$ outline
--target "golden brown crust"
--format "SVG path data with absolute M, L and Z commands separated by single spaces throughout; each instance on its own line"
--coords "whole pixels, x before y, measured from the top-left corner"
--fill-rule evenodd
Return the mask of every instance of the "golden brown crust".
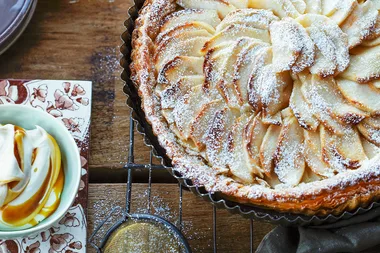
M 291 189 L 269 189 L 248 185 L 244 185 L 214 171 L 198 157 L 190 154 L 177 142 L 176 138 L 161 115 L 159 104 L 153 90 L 156 85 L 156 71 L 154 67 L 154 41 L 159 31 L 160 26 L 167 15 L 175 11 L 177 7 L 174 0 L 147 0 L 141 9 L 132 38 L 132 62 L 131 66 L 132 80 L 137 89 L 142 100 L 142 108 L 145 112 L 147 121 L 152 125 L 153 132 L 157 137 L 160 145 L 166 149 L 168 157 L 172 159 L 174 168 L 182 173 L 196 185 L 203 186 L 210 192 L 221 192 L 227 199 L 231 199 L 240 203 L 246 203 L 282 212 L 302 213 L 308 215 L 315 215 L 340 214 L 345 211 L 353 210 L 360 206 L 364 207 L 369 205 L 372 201 L 377 201 L 380 195 L 380 176 L 379 159 L 373 164 L 354 172 L 328 179 L 298 186 Z

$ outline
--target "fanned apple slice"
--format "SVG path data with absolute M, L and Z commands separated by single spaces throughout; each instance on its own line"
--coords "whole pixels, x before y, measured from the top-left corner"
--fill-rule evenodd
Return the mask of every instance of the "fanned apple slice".
M 315 131 L 317 128 L 319 124 L 318 120 L 314 117 L 313 113 L 309 105 L 305 100 L 302 94 L 301 88 L 302 84 L 300 80 L 299 81 L 298 79 L 294 81 L 292 94 L 290 98 L 290 106 L 300 125 L 302 127 L 307 130 L 310 130 Z
M 355 0 L 355 7 L 346 20 L 342 23 L 341 27 L 342 31 L 348 35 L 350 49 L 360 44 L 366 37 L 370 35 L 371 31 L 375 25 L 379 14 L 377 9 L 373 5 L 372 1 L 367 1 L 361 4 L 357 4 Z
M 364 124 L 366 124 L 372 128 L 378 130 L 380 130 L 380 117 L 378 116 L 374 117 L 371 117 L 364 120 L 363 121 Z
M 337 67 L 335 63 L 329 59 L 317 48 L 316 47 L 315 54 L 315 60 L 313 66 L 311 66 L 310 70 L 311 74 L 318 75 L 322 77 L 327 77 L 333 75 L 334 75 L 336 68 Z
M 375 25 L 370 31 L 370 34 L 365 39 L 362 43 L 361 45 L 363 46 L 372 47 L 380 45 L 380 16 L 379 14 Z
M 190 38 L 199 37 L 211 37 L 215 33 L 215 29 L 207 23 L 202 22 L 192 21 L 193 22 L 183 24 L 185 25 L 175 27 L 167 31 L 162 32 L 156 37 L 155 42 L 158 50 L 165 47 L 166 44 L 173 40 L 186 40 Z
M 269 116 L 274 116 L 289 105 L 289 100 L 291 95 L 292 89 L 292 80 L 289 72 L 275 73 L 270 65 L 266 65 L 259 73 L 258 81 L 260 84 L 261 89 L 260 92 L 261 101 L 263 108 L 264 117 Z
M 293 5 L 300 14 L 304 14 L 306 10 L 306 4 L 304 0 L 290 0 Z
M 187 91 L 193 87 L 197 86 L 202 85 L 204 81 L 204 77 L 202 76 L 184 76 L 174 85 L 168 87 L 160 93 L 159 94 L 159 95 L 161 99 L 161 108 L 164 109 L 172 109 L 174 108 L 176 103 L 179 99 L 180 98 L 187 93 Z
M 250 8 L 257 9 L 269 9 L 273 11 L 275 15 L 276 15 L 282 18 L 287 17 L 295 18 L 299 16 L 300 14 L 295 5 L 296 5 L 298 4 L 296 3 L 301 1 L 281 0 L 251 0 L 249 6 Z
M 301 26 L 299 30 L 299 35 L 303 45 L 300 55 L 293 66 L 292 67 L 292 72 L 295 73 L 299 73 L 303 71 L 305 69 L 312 66 L 314 64 L 315 58 L 315 47 L 314 43 L 308 34 L 307 30 L 305 29 Z
M 360 84 L 356 82 L 350 80 L 344 79 L 336 79 L 337 84 L 340 91 L 346 99 L 356 106 L 360 109 L 371 113 L 372 114 L 380 114 L 380 90 L 375 87 L 371 84 Z
M 202 85 L 204 81 L 204 76 L 184 76 L 174 85 L 168 87 L 157 95 L 161 98 L 161 104 L 162 112 L 165 118 L 169 124 L 173 124 L 174 122 L 173 110 L 178 102 L 192 87 Z
M 379 155 L 380 153 L 380 148 L 375 145 L 374 144 L 370 142 L 366 139 L 362 137 L 361 140 L 364 150 L 365 153 L 368 158 L 371 159 Z
M 268 30 L 269 28 L 269 24 L 273 21 L 279 19 L 272 12 L 267 10 L 245 9 L 240 9 L 230 12 L 217 27 L 216 30 L 217 33 L 220 32 L 229 26 L 235 24 L 244 25 L 249 26 L 254 28 Z
M 193 141 L 197 147 L 200 152 L 205 146 L 205 141 L 207 133 L 217 112 L 223 109 L 223 104 L 222 100 L 216 100 L 202 106 L 202 108 L 198 114 L 191 123 L 190 126 L 190 136 Z
M 284 19 L 280 21 L 275 21 L 271 23 L 270 27 L 271 39 L 273 50 L 273 57 L 274 69 L 276 72 L 280 72 L 290 70 L 291 68 L 296 62 L 301 53 L 304 46 L 302 35 L 301 37 L 303 27 L 292 19 Z
M 305 13 L 316 14 L 321 14 L 322 12 L 322 0 L 305 0 L 306 6 L 306 8 Z
M 269 116 L 273 116 L 288 106 L 291 93 L 292 85 L 292 80 L 290 76 L 289 72 L 276 73 L 273 68 L 272 63 L 263 67 L 258 71 L 257 75 L 252 78 L 250 84 L 250 103 L 251 105 L 258 102 L 262 109 L 265 117 Z
M 165 64 L 160 70 L 157 79 L 158 85 L 157 89 L 162 90 L 167 87 L 176 84 L 181 77 L 190 76 L 196 76 L 203 75 L 203 69 L 202 67 L 204 59 L 201 57 L 177 56 L 172 60 Z
M 372 84 L 375 88 L 380 89 L 380 80 L 377 80 L 369 83 Z
M 348 66 L 350 61 L 350 58 L 348 44 L 348 39 L 347 37 L 337 26 L 333 25 L 328 25 L 324 27 L 324 31 L 326 35 L 330 38 L 333 43 L 335 50 L 335 59 L 337 67 L 336 72 L 336 73 L 340 73 L 344 71 Z
M 320 76 L 326 76 L 335 74 L 337 72 L 339 73 L 343 71 L 348 67 L 349 63 L 349 58 L 348 43 L 347 38 L 336 25 L 325 24 L 322 28 L 313 26 L 308 28 L 309 35 L 317 47 L 319 52 L 316 56 L 315 64 L 316 66 L 310 71 L 319 73 Z M 319 57 L 322 55 L 322 58 Z
M 260 74 L 263 68 L 271 63 L 272 59 L 272 51 L 270 47 L 267 47 L 260 49 L 255 56 L 251 58 L 253 62 L 251 71 L 249 75 L 248 88 L 248 100 L 250 105 L 252 106 L 253 110 L 257 112 L 261 110 L 262 106 L 261 95 L 261 82 L 259 79 Z
M 284 109 L 279 113 L 281 113 L 281 117 L 284 119 L 291 117 L 295 116 L 294 115 L 294 114 L 291 108 L 289 107 L 288 107 Z
M 264 62 L 270 62 L 272 56 L 270 48 L 268 44 L 262 43 L 254 39 L 248 39 L 251 40 L 247 44 L 241 51 L 237 53 L 236 63 L 234 64 L 233 77 L 233 84 L 235 89 L 238 96 L 240 105 L 242 106 L 248 103 L 249 99 L 249 86 L 250 78 L 257 73 L 257 72 L 262 66 Z
M 344 127 L 345 129 L 344 123 L 334 117 L 333 119 L 331 105 L 325 99 L 323 94 L 328 92 L 324 86 L 320 86 L 313 82 L 311 76 L 307 76 L 307 78 L 302 78 L 302 85 L 301 90 L 306 102 L 308 103 L 314 116 L 326 127 L 331 131 L 332 131 L 336 134 L 341 135 L 344 133 Z M 322 89 L 323 93 L 319 91 Z
M 355 55 L 351 55 L 350 64 L 346 71 L 340 74 L 343 78 L 347 79 L 361 83 L 366 83 L 380 78 L 380 46 L 369 48 L 358 48 L 354 51 L 350 52 Z M 365 66 L 365 68 L 362 67 Z
M 380 11 L 380 1 L 378 0 L 372 0 L 373 4 L 373 7 L 378 10 Z
M 339 26 L 347 18 L 357 5 L 357 1 L 355 0 L 323 0 L 322 2 L 323 10 L 323 14 L 327 16 L 331 19 L 334 20 Z
M 281 130 L 281 126 L 274 125 L 270 125 L 268 128 L 266 133 L 263 139 L 260 149 L 260 161 L 265 174 L 269 177 L 272 177 L 272 173 L 274 168 L 274 159 L 278 141 L 278 139 L 280 135 Z
M 343 136 L 338 137 L 339 142 L 339 146 L 337 148 L 338 153 L 341 157 L 347 161 L 348 161 L 348 165 L 346 165 L 350 168 L 356 168 L 360 166 L 362 161 L 366 160 L 367 158 L 362 145 L 359 133 L 356 128 L 349 128 L 349 131 Z M 351 148 L 355 146 L 355 149 Z
M 364 119 L 369 116 L 369 114 L 353 106 L 346 102 L 343 96 L 339 90 L 334 78 L 326 78 L 322 79 L 317 76 L 313 76 L 312 81 L 314 87 L 318 87 L 319 92 L 318 93 L 324 100 L 328 105 L 330 109 L 331 107 L 332 116 L 337 118 L 343 122 L 347 124 L 356 124 Z M 320 87 L 323 86 L 323 88 Z
M 181 138 L 187 140 L 190 136 L 190 125 L 193 119 L 198 115 L 202 108 L 204 104 L 208 103 L 208 99 L 205 95 L 201 85 L 190 88 L 184 96 L 180 98 L 178 102 L 177 102 L 173 111 L 174 119 L 177 128 L 178 128 Z
M 253 118 L 247 124 L 244 129 L 244 138 L 245 142 L 244 143 L 245 147 L 244 151 L 246 159 L 249 163 L 252 170 L 251 172 L 255 175 L 260 176 L 258 177 L 263 177 L 263 173 L 264 171 L 261 166 L 260 157 L 260 149 L 265 135 L 267 131 L 268 126 L 263 123 L 261 119 L 261 114 L 259 113 Z
M 222 79 L 218 82 L 217 87 L 220 93 L 230 108 L 240 109 L 240 108 L 243 103 L 243 101 L 240 96 L 239 90 L 235 89 L 234 81 L 236 78 L 234 74 L 238 60 L 239 54 L 241 52 L 248 46 L 252 45 L 252 43 L 258 45 L 255 41 L 249 38 L 241 38 L 232 44 L 232 48 L 230 52 L 231 53 L 227 55 L 227 59 L 218 71 Z
M 237 178 L 239 182 L 248 183 L 253 183 L 254 181 L 252 171 L 257 171 L 257 168 L 249 168 L 247 158 L 244 153 L 245 143 L 244 129 L 249 121 L 250 119 L 247 115 L 243 114 L 241 117 L 237 118 L 229 134 L 228 139 L 228 158 L 227 163 L 233 176 Z
M 303 143 L 304 139 L 303 134 L 303 129 L 299 125 L 295 117 L 290 117 L 285 119 L 282 127 L 277 146 L 276 150 L 274 163 L 275 165 L 274 170 L 278 177 L 280 181 L 286 184 L 291 185 L 295 185 L 299 184 L 303 176 L 305 169 L 305 160 L 303 154 Z
M 155 41 L 155 51 L 154 60 L 156 68 L 159 71 L 165 64 L 173 59 L 177 56 L 193 56 L 198 57 L 202 56 L 201 49 L 203 46 L 212 36 L 214 28 L 206 23 L 200 22 L 193 22 L 180 26 L 176 27 L 166 32 L 160 33 L 157 37 Z
M 322 154 L 321 139 L 320 132 L 319 130 L 314 132 L 315 131 L 308 131 L 304 130 L 305 146 L 305 151 L 304 153 L 306 162 L 310 169 L 315 173 L 322 176 L 330 177 L 333 175 L 333 171 L 330 169 L 328 164 L 323 161 Z
M 244 25 L 238 25 L 232 24 L 234 25 L 230 25 L 210 39 L 204 46 L 202 50 L 203 54 L 204 53 L 208 51 L 217 45 L 223 42 L 225 43 L 228 42 L 235 41 L 240 38 L 243 37 L 247 37 L 257 39 L 262 41 L 266 43 L 270 43 L 270 36 L 268 30 L 259 29 L 251 27 Z
M 184 25 L 195 21 L 205 23 L 215 28 L 221 21 L 218 15 L 217 11 L 213 10 L 199 9 L 185 9 L 187 10 L 182 10 L 175 12 L 171 14 L 165 18 L 164 23 L 161 29 L 161 32 L 166 31 L 168 31 L 176 27 Z
M 206 156 L 208 161 L 214 168 L 218 168 L 221 170 L 229 169 L 227 167 L 228 148 L 227 143 L 228 135 L 234 123 L 237 115 L 227 107 L 217 112 L 216 113 L 210 127 L 206 133 L 205 138 L 206 152 Z
M 376 38 L 375 39 L 363 41 L 362 45 L 361 43 L 362 46 L 371 47 L 380 46 L 380 36 Z
M 223 68 L 226 64 L 226 62 L 231 54 L 233 49 L 233 44 L 226 42 L 227 43 L 222 43 L 209 50 L 205 56 L 204 62 L 202 66 L 203 68 L 203 72 L 205 76 L 205 81 L 203 87 L 209 97 L 213 100 L 221 98 L 221 96 L 218 90 L 218 85 L 221 81 L 223 72 L 222 73 Z
M 321 110 L 325 110 L 324 114 L 329 114 L 333 117 L 335 117 L 341 121 L 350 124 L 356 124 L 363 120 L 364 118 L 368 117 L 368 114 L 353 106 L 347 103 L 340 92 L 334 79 L 335 78 L 325 78 L 323 79 L 318 76 L 313 75 L 311 81 L 308 91 L 309 95 L 304 92 L 303 93 L 306 99 L 307 95 L 313 102 L 314 107 L 316 107 Z M 304 83 L 308 85 L 308 82 Z M 307 85 L 304 86 L 306 89 Z
M 209 39 L 209 37 L 197 37 L 186 40 L 180 42 L 172 40 L 163 48 L 161 48 L 161 53 L 156 56 L 155 61 L 156 69 L 160 70 L 164 65 L 173 59 L 178 56 L 188 56 L 199 57 L 203 56 L 201 50 L 203 46 Z
M 315 44 L 317 49 L 315 61 L 314 65 L 310 68 L 311 74 L 317 74 L 324 77 L 329 76 L 334 74 L 337 66 L 335 55 L 335 48 L 333 42 L 324 32 L 321 28 L 314 26 L 307 28 L 308 33 Z
M 251 41 L 238 53 L 236 62 L 234 65 L 233 78 L 233 84 L 235 89 L 238 96 L 240 105 L 243 106 L 247 104 L 249 100 L 249 86 L 250 78 L 257 73 L 257 69 L 261 68 L 260 62 L 270 62 L 272 56 L 271 51 L 269 45 L 250 39 Z
M 231 4 L 237 8 L 240 9 L 244 9 L 248 8 L 248 6 L 249 0 L 224 0 L 227 2 Z
M 174 27 L 174 28 L 168 31 L 162 32 L 156 37 L 155 42 L 157 46 L 157 51 L 163 50 L 167 44 L 172 41 L 177 42 L 182 41 L 196 37 L 212 37 L 213 33 L 215 32 L 214 28 L 207 24 L 206 23 L 193 21 L 194 22 L 187 23 L 181 26 Z
M 243 104 L 247 102 L 247 94 L 243 99 L 241 92 L 246 92 L 247 87 L 238 87 L 235 82 L 237 78 L 235 74 L 237 70 L 239 57 L 241 52 L 248 48 L 253 49 L 249 52 L 253 53 L 256 51 L 255 47 L 263 47 L 262 43 L 257 40 L 248 38 L 242 38 L 232 43 L 223 43 L 210 50 L 206 55 L 204 65 L 204 71 L 206 78 L 204 85 L 205 90 L 210 92 L 209 96 L 215 99 L 221 95 L 228 105 L 232 108 L 240 109 Z M 210 94 L 215 92 L 218 94 Z M 239 90 L 236 88 L 243 88 Z
M 321 3 L 322 9 L 322 14 L 326 16 L 330 16 L 335 12 L 338 10 L 339 6 L 339 1 L 337 0 L 322 0 L 322 5 Z
M 316 45 L 317 49 L 315 63 L 311 70 L 312 74 L 318 74 L 323 77 L 336 74 L 346 69 L 349 63 L 348 38 L 341 30 L 337 24 L 325 16 L 312 14 L 305 14 L 296 19 L 296 21 L 303 25 L 307 30 L 310 37 Z
M 306 166 L 304 174 L 301 180 L 302 183 L 308 183 L 322 180 L 324 177 L 317 174 L 311 169 L 307 166 Z
M 325 161 L 333 168 L 338 171 L 343 171 L 346 169 L 355 169 L 361 166 L 362 161 L 366 160 L 367 158 L 362 145 L 359 133 L 356 129 L 349 127 L 346 128 L 343 136 L 333 135 L 326 129 L 322 127 L 321 130 L 321 135 L 322 155 Z
M 186 9 L 205 9 L 216 10 L 220 16 L 224 18 L 228 13 L 236 9 L 236 7 L 231 4 L 227 1 L 213 0 L 177 0 L 177 4 Z
M 276 113 L 273 115 L 269 114 L 266 110 L 263 110 L 262 113 L 263 114 L 262 119 L 263 123 L 267 125 L 282 125 L 282 123 L 281 112 Z
M 376 129 L 369 125 L 364 123 L 360 123 L 357 127 L 361 134 L 370 142 L 374 144 L 379 147 L 380 147 L 380 130 Z

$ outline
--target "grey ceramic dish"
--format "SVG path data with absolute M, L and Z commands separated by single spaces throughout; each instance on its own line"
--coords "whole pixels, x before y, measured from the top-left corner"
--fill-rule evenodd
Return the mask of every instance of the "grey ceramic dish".
M 356 215 L 365 213 L 373 208 L 380 206 L 380 203 L 373 203 L 369 206 L 365 208 L 361 207 L 354 211 L 350 212 L 345 212 L 338 216 L 330 214 L 324 217 L 300 215 L 288 213 L 282 213 L 253 206 L 244 205 L 224 199 L 220 194 L 207 192 L 204 187 L 193 185 L 191 181 L 172 168 L 170 159 L 165 155 L 165 151 L 159 144 L 157 139 L 153 133 L 150 125 L 146 122 L 144 113 L 141 109 L 141 100 L 130 78 L 131 73 L 129 66 L 131 62 L 130 54 L 132 49 L 131 44 L 131 39 L 134 28 L 134 22 L 138 16 L 138 12 L 144 4 L 144 0 L 135 0 L 135 5 L 130 8 L 129 13 L 129 17 L 124 24 L 127 29 L 121 37 L 124 43 L 120 49 L 123 56 L 121 60 L 121 65 L 124 70 L 121 76 L 122 80 L 125 82 L 124 91 L 128 97 L 127 104 L 132 110 L 132 116 L 137 124 L 137 129 L 144 137 L 145 144 L 153 149 L 154 153 L 157 158 L 161 159 L 162 163 L 168 170 L 181 184 L 189 189 L 194 193 L 219 208 L 223 208 L 234 214 L 239 214 L 246 218 L 287 226 L 317 226 L 334 223 L 340 220 L 348 219 Z
M 37 0 L 19 0 L 15 1 L 5 0 L 0 2 L 0 54 L 4 53 L 20 36 L 23 32 L 29 23 L 34 13 L 37 4 Z

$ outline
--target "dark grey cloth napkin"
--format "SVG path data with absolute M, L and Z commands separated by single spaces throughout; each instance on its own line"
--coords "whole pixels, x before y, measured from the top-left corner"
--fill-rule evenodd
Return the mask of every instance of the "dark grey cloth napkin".
M 367 212 L 367 213 L 355 216 L 347 220 L 340 221 L 333 224 L 315 227 L 288 227 L 278 226 L 265 236 L 263 240 L 260 244 L 256 252 L 259 253 L 300 253 L 321 252 L 325 253 L 346 252 L 359 252 L 370 249 L 376 246 L 379 246 L 378 250 L 372 252 L 380 252 L 380 207 L 378 207 Z

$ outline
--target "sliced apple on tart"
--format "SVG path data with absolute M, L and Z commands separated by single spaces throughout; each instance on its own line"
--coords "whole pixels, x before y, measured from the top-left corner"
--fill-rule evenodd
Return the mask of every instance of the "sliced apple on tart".
M 321 136 L 319 127 L 317 131 L 308 131 L 304 130 L 305 146 L 305 150 L 304 154 L 306 162 L 308 166 L 312 171 L 318 175 L 322 176 L 326 176 L 329 177 L 333 175 L 333 172 L 330 167 L 324 160 L 322 155 Z
M 375 47 L 366 48 L 356 48 L 355 50 L 351 50 L 351 54 L 349 67 L 343 72 L 340 76 L 347 79 L 361 83 L 366 83 L 380 78 L 380 45 Z
M 357 107 L 364 111 L 374 114 L 379 115 L 380 113 L 380 90 L 371 84 L 360 84 L 354 81 L 349 80 L 345 79 L 337 79 L 337 84 L 340 91 L 346 99 Z
M 366 1 L 360 4 L 355 1 L 355 8 L 351 11 L 349 16 L 344 21 L 341 26 L 342 31 L 348 35 L 349 45 L 351 49 L 358 45 L 367 37 L 371 35 L 371 31 L 374 27 L 376 23 L 379 14 L 372 1 Z
M 278 17 L 274 15 L 271 11 L 266 10 L 250 9 L 237 9 L 237 10 L 230 12 L 216 28 L 217 34 L 226 28 L 231 25 L 237 24 L 240 25 L 244 25 L 259 29 L 269 30 L 269 26 L 272 21 L 278 20 Z
M 216 10 L 221 17 L 225 17 L 227 14 L 236 9 L 237 8 L 228 1 L 210 0 L 177 0 L 177 4 L 186 9 L 201 9 L 212 10 Z
M 280 181 L 285 184 L 290 185 L 295 185 L 299 184 L 303 176 L 305 169 L 306 163 L 303 154 L 303 144 L 304 140 L 303 133 L 303 129 L 299 125 L 297 119 L 293 116 L 292 116 L 285 119 L 280 133 L 275 154 L 274 165 L 274 171 L 277 175 Z
M 161 28 L 161 32 L 164 31 L 168 31 L 176 27 L 184 25 L 195 21 L 196 22 L 200 22 L 205 23 L 215 28 L 221 21 L 218 15 L 217 11 L 213 10 L 199 9 L 185 9 L 187 10 L 182 10 L 169 15 L 165 18 L 164 23 Z

